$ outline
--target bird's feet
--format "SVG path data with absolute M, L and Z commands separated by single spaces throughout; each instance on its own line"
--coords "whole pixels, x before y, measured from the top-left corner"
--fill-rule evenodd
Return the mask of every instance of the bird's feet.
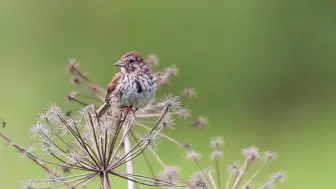
M 135 114 L 138 109 L 138 108 L 133 109 L 132 106 L 125 106 L 127 107 L 123 107 L 122 110 L 123 112 L 124 110 L 125 114 L 129 114 L 127 113 L 132 112 L 134 116 Z

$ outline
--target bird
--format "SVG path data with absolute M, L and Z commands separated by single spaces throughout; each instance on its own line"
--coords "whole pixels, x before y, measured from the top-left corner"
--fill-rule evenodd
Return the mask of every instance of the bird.
M 139 109 L 144 107 L 154 100 L 156 90 L 157 86 L 156 79 L 151 71 L 151 67 L 139 53 L 133 51 L 127 53 L 120 58 L 114 65 L 120 67 L 120 71 L 116 73 L 111 81 L 108 86 L 104 100 L 104 104 L 97 110 L 97 117 L 100 118 L 112 107 L 123 109 L 132 110 L 133 113 Z

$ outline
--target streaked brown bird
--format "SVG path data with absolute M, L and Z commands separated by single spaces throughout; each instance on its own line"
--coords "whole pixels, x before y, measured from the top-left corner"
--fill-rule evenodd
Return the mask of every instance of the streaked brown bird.
M 124 108 L 128 108 L 134 112 L 140 108 L 144 107 L 154 99 L 155 94 L 157 86 L 155 77 L 152 75 L 150 66 L 139 53 L 135 52 L 128 52 L 117 62 L 113 65 L 120 67 L 120 72 L 116 73 L 114 77 L 111 81 L 108 87 L 105 98 L 105 102 L 97 111 L 98 118 L 102 117 L 111 107 L 120 109 Z

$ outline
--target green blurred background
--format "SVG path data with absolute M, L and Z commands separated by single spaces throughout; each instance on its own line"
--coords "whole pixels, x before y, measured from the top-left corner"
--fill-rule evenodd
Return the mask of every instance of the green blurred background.
M 160 1 L 156 0 L 121 0 L 117 1 L 61 0 L 0 0 L 0 115 L 8 121 L 8 127 L 2 130 L 20 144 L 27 144 L 33 141 L 28 132 L 29 128 L 36 120 L 38 113 L 44 111 L 47 102 L 55 102 L 65 109 L 72 106 L 65 100 L 65 96 L 71 89 L 65 70 L 69 57 L 73 57 L 81 61 L 81 69 L 89 72 L 91 78 L 105 87 L 116 70 L 112 65 L 125 52 L 135 50 L 145 55 L 154 53 L 160 57 L 162 67 L 174 64 L 180 68 L 180 76 L 172 82 L 172 85 L 159 93 L 170 92 L 177 94 L 185 87 L 197 88 L 199 99 L 186 102 L 195 115 L 206 115 L 211 123 L 203 130 L 187 127 L 188 122 L 181 121 L 170 135 L 180 140 L 192 142 L 195 149 L 203 153 L 202 167 L 208 166 L 208 141 L 211 136 L 220 135 L 224 136 L 228 144 L 225 148 L 225 164 L 240 158 L 240 149 L 253 144 L 264 150 L 278 151 L 281 157 L 265 170 L 261 176 L 265 176 L 275 170 L 282 169 L 288 174 L 289 180 L 278 188 L 299 189 L 333 188 L 336 165 L 335 161 L 336 149 L 335 129 L 336 121 L 336 52 L 336 19 L 335 2 L 326 0 L 319 1 L 285 0 L 272 1 L 268 0 L 229 0 L 225 1 L 179 0 Z M 3 146 L 5 142 L 0 142 L 0 178 L 1 188 L 22 188 L 22 182 L 30 178 L 39 178 L 45 175 L 40 168 L 28 161 L 22 160 L 12 148 Z M 167 163 L 180 165 L 184 176 L 188 176 L 195 170 L 195 166 L 184 159 L 182 151 L 177 149 L 175 155 L 165 149 L 173 147 L 170 143 L 162 141 L 159 152 Z M 146 172 L 144 164 L 138 164 L 137 170 L 142 169 Z M 262 182 L 265 178 L 259 177 L 258 181 Z

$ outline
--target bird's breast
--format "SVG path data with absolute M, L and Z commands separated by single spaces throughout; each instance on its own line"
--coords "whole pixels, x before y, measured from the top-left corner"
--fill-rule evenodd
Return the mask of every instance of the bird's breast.
M 151 76 L 145 75 L 140 76 L 132 75 L 127 75 L 123 78 L 120 93 L 120 106 L 128 106 L 132 105 L 133 107 L 140 108 L 145 107 L 148 103 L 152 101 L 154 97 L 156 89 L 156 83 L 155 79 Z

